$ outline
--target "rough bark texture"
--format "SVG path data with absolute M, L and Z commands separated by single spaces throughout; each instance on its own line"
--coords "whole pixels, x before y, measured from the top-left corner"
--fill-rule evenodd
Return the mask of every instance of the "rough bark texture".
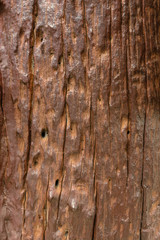
M 160 234 L 160 0 L 15 0 L 0 0 L 0 151 L 0 240 L 64 240 L 160 240 Z

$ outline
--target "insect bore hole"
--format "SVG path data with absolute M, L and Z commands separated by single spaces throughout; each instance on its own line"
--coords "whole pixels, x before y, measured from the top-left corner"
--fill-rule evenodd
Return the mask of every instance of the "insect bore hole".
M 47 136 L 48 132 L 46 129 L 42 129 L 41 133 L 41 137 L 44 138 Z
M 58 178 L 55 182 L 55 187 L 58 187 L 59 183 L 59 179 Z
M 38 160 L 34 160 L 34 166 L 38 165 Z
M 68 230 L 65 231 L 65 236 L 68 236 Z

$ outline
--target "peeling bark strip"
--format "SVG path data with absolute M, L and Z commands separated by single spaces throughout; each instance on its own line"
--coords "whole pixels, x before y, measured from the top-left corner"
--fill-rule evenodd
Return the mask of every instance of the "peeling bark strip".
M 100 1 L 92 0 L 55 0 L 51 1 L 39 0 L 19 0 L 15 1 L 0 0 L 0 154 L 0 239 L 19 240 L 113 240 L 160 240 L 160 176 L 159 172 L 160 150 L 160 20 L 160 0 L 113 0 Z

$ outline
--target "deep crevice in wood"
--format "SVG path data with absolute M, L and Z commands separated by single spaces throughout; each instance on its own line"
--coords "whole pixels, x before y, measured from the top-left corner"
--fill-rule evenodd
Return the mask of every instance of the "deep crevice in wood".
M 66 118 L 65 122 L 64 135 L 63 147 L 62 158 L 62 171 L 61 169 L 62 173 L 62 177 L 60 187 L 61 187 L 59 196 L 58 200 L 57 211 L 57 217 L 56 222 L 58 228 L 59 213 L 60 209 L 60 205 L 62 190 L 63 186 L 64 174 L 64 161 L 65 155 L 64 150 L 65 152 L 66 137 L 67 123 L 67 119 L 66 104 L 67 104 L 66 101 L 66 92 L 65 95 L 65 107 L 64 105 Z M 66 91 L 67 93 L 67 90 Z
M 96 158 L 96 137 L 94 141 L 93 157 L 93 162 L 94 180 L 93 185 L 94 183 L 94 196 L 95 208 L 95 212 L 93 222 L 92 238 L 92 240 L 94 240 L 96 229 L 96 224 L 97 210 L 97 206 L 98 208 L 97 203 L 97 193 L 96 178 L 96 160 L 95 162 Z
M 28 142 L 27 157 L 24 168 L 24 175 L 23 184 L 23 188 L 25 188 L 27 175 L 28 173 L 28 167 L 30 156 L 31 146 L 32 128 L 32 113 L 33 95 L 33 91 L 34 73 L 34 53 L 35 39 L 35 35 L 36 21 L 38 14 L 38 0 L 34 0 L 33 4 L 32 13 L 32 23 L 29 41 L 29 57 L 28 61 L 29 75 L 29 89 L 30 95 L 29 104 L 29 108 L 28 127 Z M 25 219 L 26 197 L 26 193 L 25 191 L 23 202 L 23 227 L 24 229 Z M 22 240 L 23 238 L 23 228 L 22 230 Z
M 58 229 L 59 214 L 60 208 L 61 197 L 63 185 L 64 175 L 64 170 L 65 152 L 66 137 L 67 125 L 67 100 L 66 102 L 68 87 L 68 82 L 66 81 L 66 77 L 65 54 L 64 40 L 64 36 L 63 23 L 62 25 L 62 40 L 63 58 L 64 76 L 64 86 L 63 90 L 64 100 L 64 105 L 63 114 L 65 114 L 65 119 L 64 134 L 63 139 L 62 156 L 62 165 L 61 172 L 62 174 L 60 186 L 60 193 L 58 199 L 57 210 L 56 227 Z M 65 22 L 65 16 L 66 0 L 64 0 L 64 3 L 63 18 Z
M 48 174 L 48 180 L 46 190 L 46 199 L 43 211 L 44 214 L 43 219 L 43 240 L 47 239 L 46 238 L 46 236 L 45 236 L 48 223 L 48 203 L 47 205 L 48 201 L 48 196 L 49 184 L 49 180 L 50 174 Z
M 97 207 L 98 209 L 97 202 L 97 191 L 96 189 L 95 202 L 95 213 L 93 221 L 93 225 L 92 236 L 92 240 L 96 239 L 95 238 L 96 226 L 97 212 Z
M 111 140 L 111 118 L 110 103 L 111 90 L 112 78 L 112 45 L 111 47 L 112 43 L 111 45 L 112 39 L 112 25 L 111 27 L 112 22 L 111 5 L 110 8 L 110 21 L 109 25 L 110 31 L 109 29 L 110 34 L 110 38 L 109 40 L 110 44 L 109 48 L 110 62 L 109 77 L 109 85 L 108 90 L 109 88 L 108 95 L 108 116 L 109 132 L 109 136 L 110 140 L 109 138 L 110 154 L 110 158 L 111 156 L 112 147 Z
M 141 208 L 141 214 L 140 229 L 140 240 L 144 239 L 142 238 L 142 234 L 143 223 L 144 207 L 144 187 L 143 183 L 144 173 L 144 162 L 145 154 L 144 156 L 145 152 L 145 149 L 144 151 L 145 147 L 145 139 L 146 123 L 146 111 L 145 113 L 144 119 L 144 123 L 143 138 L 143 155 L 142 164 L 142 168 L 141 172 L 142 170 L 141 181 L 141 197 L 142 195 L 141 199 L 142 203 L 140 204 L 142 205 Z
M 126 83 L 127 89 L 126 88 L 127 94 L 127 99 L 128 115 L 127 131 L 127 174 L 126 187 L 128 187 L 129 175 L 129 149 L 130 135 L 129 137 L 130 131 L 129 132 L 130 122 L 130 101 L 129 86 L 128 71 L 128 52 L 126 48 L 126 78 L 127 84 Z M 128 46 L 125 47 L 127 48 Z
M 141 176 L 141 202 L 142 200 L 141 207 L 141 213 L 140 230 L 140 240 L 143 240 L 142 230 L 143 230 L 144 211 L 145 197 L 144 180 L 144 169 L 145 153 L 145 149 L 146 131 L 146 121 L 147 117 L 148 99 L 147 90 L 148 86 L 147 82 L 148 80 L 147 71 L 146 66 L 147 68 L 146 59 L 146 40 L 145 19 L 145 4 L 144 0 L 142 2 L 142 8 L 143 24 L 143 28 L 144 38 L 143 36 L 144 44 L 144 57 L 145 71 L 145 89 L 146 93 L 145 100 L 145 106 L 144 121 L 143 138 L 143 152 Z
M 1 0 L 0 1 L 0 16 L 5 10 L 5 5 L 3 1 Z

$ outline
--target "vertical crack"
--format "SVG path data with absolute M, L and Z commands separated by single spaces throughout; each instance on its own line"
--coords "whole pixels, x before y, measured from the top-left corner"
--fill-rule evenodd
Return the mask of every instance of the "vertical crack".
M 0 71 L 0 100 L 1 116 L 2 114 L 0 121 L 0 126 L 1 136 L 2 134 L 3 125 L 4 125 L 6 140 L 7 146 L 7 156 L 10 163 L 10 157 L 9 146 L 7 130 L 7 126 L 5 114 L 3 102 L 4 102 L 4 96 L 5 92 L 4 89 L 4 85 L 3 78 L 1 70 Z M 5 179 L 7 167 L 8 161 L 4 162 L 2 160 L 2 165 L 0 166 L 2 171 L 3 171 L 0 179 L 0 183 L 2 186 L 2 191 L 1 195 L 3 195 L 3 205 L 1 206 L 5 207 L 5 211 L 6 211 L 4 219 L 4 227 L 6 240 L 8 240 L 8 232 L 7 230 L 5 217 L 6 217 L 8 204 L 7 203 L 6 186 L 6 179 Z M 1 157 L 1 142 L 0 143 L 0 159 Z M 0 141 L 1 141 L 1 137 L 0 136 Z
M 23 188 L 24 189 L 25 189 L 26 179 L 28 172 L 28 167 L 30 155 L 31 145 L 31 138 L 32 134 L 31 130 L 32 120 L 32 109 L 33 95 L 33 91 L 34 73 L 34 53 L 35 37 L 35 33 L 36 21 L 38 14 L 38 0 L 34 0 L 33 2 L 32 13 L 32 24 L 30 33 L 29 44 L 29 57 L 28 61 L 29 75 L 29 89 L 30 93 L 29 102 L 29 108 L 28 127 L 28 140 L 27 157 L 25 163 L 24 169 Z M 23 227 L 24 229 L 25 220 L 25 216 L 26 198 L 26 190 L 25 190 L 23 198 Z M 21 239 L 23 239 L 23 237 L 21 234 Z M 23 229 L 21 230 L 23 231 Z M 21 233 L 23 234 L 23 232 Z
M 50 174 L 48 174 L 48 181 L 46 191 L 46 199 L 44 207 L 44 211 L 43 222 L 43 240 L 45 240 L 45 235 L 47 227 L 48 221 L 48 204 L 47 206 L 48 196 L 49 182 L 49 178 Z
M 94 183 L 93 181 L 94 187 L 94 191 L 95 207 L 95 211 L 93 223 L 92 238 L 92 240 L 94 240 L 95 233 L 96 227 L 97 210 L 97 195 L 96 180 L 96 157 L 95 159 L 96 151 L 96 140 L 95 138 L 93 153 L 93 159 L 94 175 Z
M 120 0 L 120 33 L 121 47 L 122 50 L 122 26 L 123 28 L 122 23 L 123 19 L 122 8 L 122 0 Z
M 86 36 L 86 49 L 87 47 L 86 51 L 87 49 L 87 55 L 88 65 L 89 67 L 89 49 L 88 34 L 87 26 L 86 17 L 86 11 L 85 0 L 83 0 L 83 10 L 84 14 L 83 12 L 84 18 L 84 25 Z
M 92 126 L 92 93 L 91 91 L 90 104 L 90 134 L 91 136 Z
M 110 46 L 109 50 L 110 58 L 110 65 L 109 80 L 109 86 L 108 101 L 108 108 L 109 124 L 109 128 L 110 144 L 110 158 L 111 156 L 111 116 L 110 105 L 111 91 L 112 75 L 112 45 L 111 47 L 112 43 L 112 25 L 111 27 L 112 23 L 112 15 L 111 2 L 110 4 Z
M 29 85 L 30 93 L 29 106 L 29 110 L 28 127 L 28 132 L 29 130 L 28 137 L 28 143 L 27 160 L 25 165 L 25 169 L 24 184 L 25 184 L 26 177 L 28 172 L 28 166 L 30 154 L 31 144 L 31 139 L 32 131 L 31 133 L 32 115 L 32 107 L 33 95 L 33 91 L 34 73 L 34 53 L 35 35 L 35 30 L 36 20 L 38 13 L 38 1 L 36 0 L 34 0 L 33 6 L 32 19 L 32 25 L 29 42 L 30 47 L 29 58 L 29 78 L 30 82 Z
M 142 202 L 141 213 L 140 230 L 140 240 L 142 240 L 142 232 L 144 216 L 144 198 L 145 200 L 144 191 L 144 169 L 145 153 L 145 149 L 146 127 L 147 110 L 148 106 L 148 96 L 147 92 L 148 86 L 148 79 L 146 67 L 146 39 L 145 22 L 145 7 L 144 0 L 142 2 L 142 9 L 143 27 L 143 31 L 144 49 L 144 57 L 145 73 L 145 80 L 146 96 L 145 95 L 146 99 L 145 106 L 144 121 L 143 138 L 143 154 L 141 176 L 141 196 Z
M 146 122 L 146 113 L 145 111 L 144 122 L 143 137 L 143 153 L 142 166 L 141 181 L 141 188 L 142 200 L 141 215 L 140 230 L 140 240 L 142 240 L 142 233 L 143 221 L 144 205 L 144 187 L 143 183 L 144 171 L 144 155 L 145 151 L 144 153 L 145 147 L 145 138 Z
M 92 236 L 92 240 L 94 240 L 95 237 L 96 227 L 97 213 L 97 192 L 96 190 L 95 201 L 95 212 L 93 224 Z
M 4 228 L 6 236 L 6 240 L 9 240 L 8 235 L 7 231 L 8 232 L 7 230 L 7 225 L 6 227 L 7 220 L 4 220 Z
M 3 115 L 4 115 L 3 106 L 3 93 L 2 80 L 2 75 L 0 70 L 0 103 L 2 114 Z
M 64 109 L 63 114 L 65 114 L 65 119 L 64 134 L 63 139 L 62 156 L 62 178 L 60 187 L 60 189 L 61 187 L 60 192 L 58 200 L 58 205 L 57 209 L 58 208 L 57 212 L 56 225 L 58 226 L 59 215 L 60 207 L 61 196 L 62 192 L 64 177 L 64 160 L 65 156 L 64 152 L 65 152 L 66 139 L 67 123 L 67 104 L 66 100 L 67 96 L 67 87 L 66 76 L 65 61 L 65 57 L 64 40 L 64 33 L 63 26 L 65 23 L 65 12 L 66 4 L 66 0 L 64 0 L 64 9 L 62 25 L 62 40 L 63 56 L 63 62 L 64 72 L 65 70 L 64 75 L 64 87 L 63 91 L 64 95 Z
M 126 79 L 127 85 L 126 83 L 127 96 L 127 100 L 128 116 L 127 133 L 127 172 L 126 187 L 128 187 L 129 175 L 129 146 L 130 138 L 129 140 L 130 122 L 130 97 L 129 80 L 129 73 L 128 69 L 129 57 L 129 49 L 128 49 L 130 46 L 130 29 L 129 31 L 130 25 L 130 0 L 128 2 L 128 27 L 127 36 L 126 53 Z
M 129 101 L 130 97 L 129 90 L 129 84 L 128 69 L 128 56 L 127 45 L 126 48 L 126 80 L 127 84 L 126 82 L 127 98 L 127 103 L 128 113 L 128 117 L 127 132 L 127 173 L 126 186 L 128 186 L 129 174 L 129 139 L 130 141 L 129 137 L 130 121 L 130 106 Z
M 66 107 L 67 109 L 66 104 L 66 95 L 67 89 L 65 92 L 65 103 L 64 110 L 66 118 L 65 119 L 64 137 L 63 145 L 62 160 L 62 174 L 61 187 L 59 196 L 58 201 L 58 205 L 57 218 L 56 222 L 58 226 L 59 215 L 59 211 L 61 198 L 63 183 L 64 177 L 64 156 L 65 158 L 64 154 L 66 141 L 66 137 L 67 123 L 67 111 Z

